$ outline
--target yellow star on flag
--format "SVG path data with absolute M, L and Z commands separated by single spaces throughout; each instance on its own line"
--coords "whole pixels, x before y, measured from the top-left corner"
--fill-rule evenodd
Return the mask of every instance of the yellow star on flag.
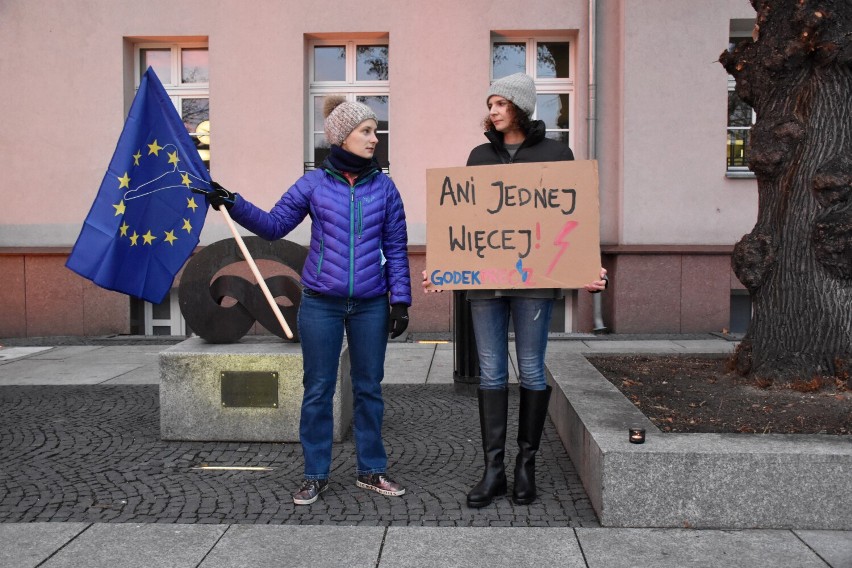
M 169 163 L 177 165 L 178 161 L 179 163 L 178 152 L 176 151 L 172 153 L 167 154 L 169 155 Z
M 187 208 L 189 208 L 193 210 L 194 213 L 195 211 L 198 206 L 195 202 L 194 197 L 190 197 L 188 198 L 187 199 L 188 203 Z
M 125 171 L 124 176 L 116 178 L 119 180 L 120 184 L 119 189 L 124 188 L 129 188 L 129 183 L 131 178 L 129 178 L 127 172 L 126 173 Z
M 191 182 L 188 174 L 183 172 L 182 177 L 182 182 L 180 182 L 188 188 L 191 186 Z
M 173 242 L 178 239 L 177 238 L 174 234 L 174 233 L 173 229 L 172 231 L 166 231 L 165 234 L 165 239 L 169 244 L 173 245 Z
M 131 246 L 135 246 L 138 244 L 137 242 L 139 235 L 134 231 L 133 236 L 132 234 L 129 238 L 131 242 Z
M 135 166 L 139 166 L 139 160 L 141 157 L 141 153 L 138 149 L 137 152 L 137 153 L 132 156 L 134 160 L 134 164 Z
M 126 222 L 121 225 L 120 230 L 120 235 L 123 236 L 127 236 L 127 232 L 129 228 L 129 227 L 126 223 Z
M 158 145 L 158 140 L 157 142 L 156 138 L 152 144 L 148 144 L 149 150 L 149 155 L 152 154 L 158 156 L 159 149 L 160 150 L 164 148 Z
M 184 223 L 182 228 L 186 230 L 188 232 L 186 233 L 191 233 L 192 227 L 189 219 L 183 219 Z
M 114 217 L 115 216 L 123 215 L 125 213 L 126 207 L 122 199 L 119 204 L 112 205 L 116 210 Z
M 142 235 L 143 241 L 143 245 L 145 244 L 152 245 L 154 240 L 157 238 L 151 233 L 150 228 L 147 233 L 144 235 Z

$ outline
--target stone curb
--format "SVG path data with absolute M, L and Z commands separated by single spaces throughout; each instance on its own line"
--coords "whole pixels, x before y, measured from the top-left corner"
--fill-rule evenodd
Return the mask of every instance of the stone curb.
M 852 530 L 852 457 L 852 444 L 842 437 L 819 435 L 751 434 L 663 434 L 580 354 L 553 349 L 547 356 L 548 377 L 555 389 L 549 412 L 568 454 L 576 466 L 603 527 L 750 528 Z M 642 445 L 628 443 L 629 427 L 645 427 L 648 436 Z

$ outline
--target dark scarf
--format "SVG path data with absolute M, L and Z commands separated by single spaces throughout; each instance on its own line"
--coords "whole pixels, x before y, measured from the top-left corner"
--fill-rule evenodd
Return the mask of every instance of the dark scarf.
M 330 153 L 327 158 L 328 161 L 335 170 L 355 174 L 357 179 L 379 168 L 378 163 L 375 158 L 363 158 L 347 151 L 336 145 L 332 145 Z

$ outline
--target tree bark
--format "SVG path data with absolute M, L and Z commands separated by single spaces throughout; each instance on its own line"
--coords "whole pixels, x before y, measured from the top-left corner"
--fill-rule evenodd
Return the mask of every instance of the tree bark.
M 752 42 L 745 42 L 720 56 L 720 62 L 735 79 L 737 94 L 755 109 L 757 119 L 751 131 L 749 166 L 757 176 L 759 201 L 757 225 L 735 245 L 732 263 L 735 273 L 752 295 L 753 313 L 750 326 L 733 359 L 740 373 L 784 384 L 832 375 L 848 379 L 852 358 L 852 4 L 847 0 L 750 0 L 758 15 Z

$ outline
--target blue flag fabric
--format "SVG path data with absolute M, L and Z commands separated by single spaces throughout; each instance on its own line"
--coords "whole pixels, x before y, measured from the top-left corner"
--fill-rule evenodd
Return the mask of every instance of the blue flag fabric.
M 176 275 L 197 245 L 207 212 L 207 203 L 203 196 L 190 192 L 193 186 L 209 192 L 210 176 L 173 104 L 153 70 L 149 67 L 142 79 L 114 153 L 97 195 L 65 266 L 101 287 L 123 293 L 155 303 L 163 302 L 168 293 Z

